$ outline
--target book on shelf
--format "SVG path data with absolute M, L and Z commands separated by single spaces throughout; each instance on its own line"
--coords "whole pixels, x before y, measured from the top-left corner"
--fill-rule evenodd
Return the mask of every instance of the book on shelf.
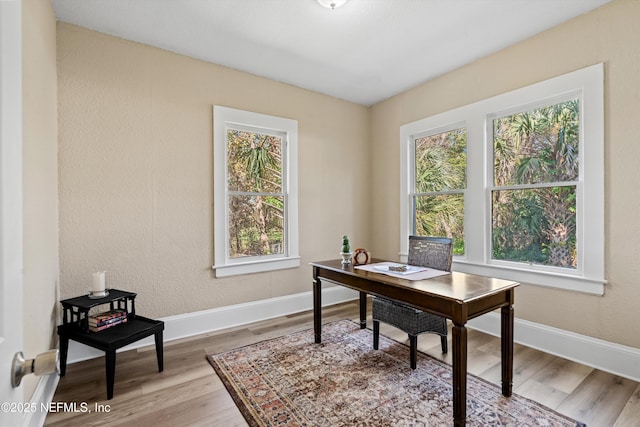
M 88 324 L 97 327 L 112 323 L 121 321 L 127 318 L 128 314 L 126 310 L 119 309 L 115 310 L 111 310 L 106 312 L 100 313 L 88 317 Z
M 89 321 L 87 325 L 97 327 L 103 326 L 114 323 L 121 323 L 122 321 L 127 319 L 127 316 L 121 316 L 121 317 L 109 319 L 101 322 Z
M 94 332 L 98 332 L 127 322 L 127 318 L 125 315 L 125 317 L 118 319 L 115 321 L 98 326 L 96 325 L 89 325 L 89 331 Z
M 107 311 L 106 311 L 94 314 L 89 316 L 90 319 L 99 320 L 104 320 L 112 318 L 120 317 L 127 314 L 127 311 L 123 309 L 115 309 Z

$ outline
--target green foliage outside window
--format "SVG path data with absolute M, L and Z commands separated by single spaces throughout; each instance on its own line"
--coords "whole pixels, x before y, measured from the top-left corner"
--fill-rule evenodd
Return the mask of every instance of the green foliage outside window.
M 459 255 L 464 254 L 464 201 L 463 192 L 466 187 L 466 129 L 457 129 L 429 136 L 417 138 L 415 142 L 415 173 L 414 218 L 414 234 L 424 236 L 437 236 L 454 238 L 454 254 Z
M 227 186 L 229 194 L 228 207 L 229 241 L 230 257 L 235 258 L 251 256 L 259 256 L 284 253 L 284 229 L 285 197 L 283 191 L 283 164 L 282 159 L 283 137 L 238 129 L 228 129 L 226 134 L 227 152 Z
M 577 99 L 499 118 L 493 120 L 494 176 L 495 189 L 492 193 L 492 257 L 496 259 L 572 268 L 577 267 L 576 236 L 576 182 L 579 178 L 579 104 Z

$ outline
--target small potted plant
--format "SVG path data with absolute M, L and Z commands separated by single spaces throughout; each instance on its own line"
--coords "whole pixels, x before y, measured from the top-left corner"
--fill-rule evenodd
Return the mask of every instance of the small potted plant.
M 352 254 L 350 248 L 350 244 L 348 236 L 344 235 L 343 237 L 342 235 L 342 246 L 340 255 L 342 256 L 342 264 L 350 264 L 351 262 Z

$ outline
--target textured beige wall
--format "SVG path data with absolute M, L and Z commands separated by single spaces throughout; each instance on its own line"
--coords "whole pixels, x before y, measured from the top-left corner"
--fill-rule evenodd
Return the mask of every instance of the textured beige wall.
M 56 347 L 56 322 L 58 270 L 58 204 L 57 171 L 57 86 L 56 63 L 56 21 L 50 2 L 38 0 L 23 0 L 23 198 L 24 328 L 24 353 L 27 358 Z M 39 378 L 31 375 L 23 379 L 25 397 L 28 401 Z
M 456 70 L 372 107 L 372 146 L 374 170 L 388 170 L 386 174 L 372 174 L 372 186 L 378 190 L 372 194 L 373 228 L 373 252 L 392 259 L 398 253 L 399 207 L 399 127 L 404 124 L 600 62 L 605 63 L 605 158 L 606 274 L 609 282 L 602 297 L 532 286 L 519 286 L 516 295 L 516 317 L 614 342 L 640 348 L 640 335 L 632 329 L 640 323 L 640 263 L 637 256 L 640 251 L 640 187 L 640 169 L 637 164 L 640 157 L 638 106 L 640 102 L 640 2 L 636 0 L 617 0 L 598 9 L 488 57 Z
M 366 184 L 369 172 L 369 110 L 364 107 L 248 74 L 58 22 L 58 64 L 60 243 L 60 277 L 62 298 L 84 293 L 89 289 L 92 271 L 107 270 L 107 286 L 136 291 L 138 312 L 156 318 L 312 290 L 310 260 L 337 258 L 342 234 L 350 235 L 355 246 L 368 246 L 370 223 L 366 213 L 370 199 Z M 295 269 L 217 279 L 212 274 L 213 257 L 212 108 L 215 104 L 299 120 L 299 227 L 301 266 Z
M 628 326 L 640 323 L 640 296 L 638 250 L 639 172 L 640 145 L 635 143 L 640 127 L 637 117 L 640 89 L 637 72 L 640 67 L 640 1 L 617 0 L 601 8 L 481 60 L 440 77 L 368 109 L 356 105 L 258 77 L 65 24 L 58 23 L 58 72 L 61 290 L 63 298 L 87 291 L 92 271 L 108 269 L 108 285 L 138 291 L 139 311 L 150 316 L 167 316 L 310 290 L 309 260 L 336 257 L 336 242 L 342 234 L 350 234 L 354 245 L 368 247 L 375 256 L 397 259 L 399 220 L 399 127 L 409 122 L 597 63 L 605 62 L 606 267 L 609 284 L 603 297 L 522 285 L 517 292 L 516 317 L 639 348 L 640 336 L 628 333 Z M 302 261 L 300 269 L 219 279 L 213 278 L 212 171 L 212 121 L 211 106 L 215 104 L 298 119 L 300 136 L 300 232 Z

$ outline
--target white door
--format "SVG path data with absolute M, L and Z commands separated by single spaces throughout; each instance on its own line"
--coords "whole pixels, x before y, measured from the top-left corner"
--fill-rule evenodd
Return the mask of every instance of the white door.
M 23 300 L 22 199 L 22 67 L 21 0 L 0 0 L 0 406 L 0 426 L 20 426 L 24 417 L 24 409 L 18 405 L 23 402 L 23 392 L 22 387 L 13 388 L 11 383 L 12 361 L 15 353 L 22 350 L 23 340 Z

